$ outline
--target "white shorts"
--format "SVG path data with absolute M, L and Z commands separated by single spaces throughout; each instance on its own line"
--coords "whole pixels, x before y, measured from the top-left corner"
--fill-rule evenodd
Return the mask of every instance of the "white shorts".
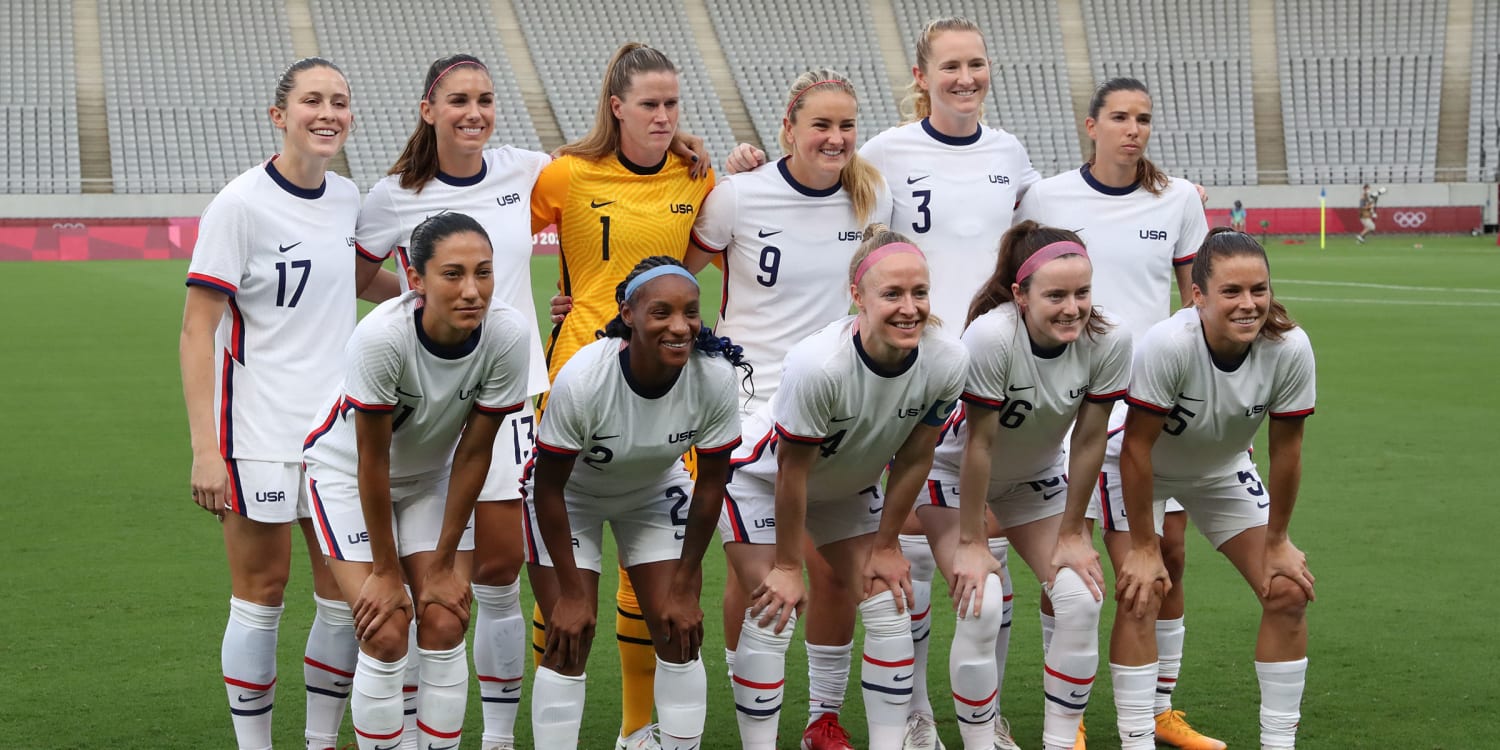
M 351 562 L 373 562 L 373 557 L 360 500 L 357 477 L 309 463 L 307 474 L 307 487 L 319 544 L 326 557 Z M 403 558 L 416 553 L 436 551 L 441 533 L 446 504 L 450 473 L 447 469 L 410 478 L 391 479 L 390 489 L 393 511 L 393 525 L 398 555 Z M 472 551 L 474 544 L 473 521 L 471 517 L 458 546 L 459 551 Z
M 310 516 L 303 466 L 300 462 L 279 462 L 231 459 L 225 462 L 229 478 L 229 496 L 226 504 L 230 511 L 254 521 L 271 524 L 291 523 Z
M 1034 480 L 990 482 L 985 501 L 1003 528 L 1008 529 L 1061 514 L 1065 511 L 1068 483 L 1060 464 Z M 928 506 L 961 508 L 959 493 L 959 476 L 945 472 L 934 472 L 929 476 L 925 491 L 918 496 L 917 507 Z
M 849 497 L 808 499 L 805 517 L 805 527 L 815 547 L 875 532 L 879 527 L 885 499 L 879 486 L 872 486 Z M 734 479 L 726 489 L 719 525 L 720 535 L 724 542 L 742 542 L 754 544 L 775 544 L 775 486 L 759 479 L 741 476 Z
M 499 428 L 494 443 L 490 467 L 478 498 L 480 502 L 510 501 L 522 498 L 521 482 L 525 466 L 534 451 L 536 422 L 534 408 L 531 399 L 526 399 L 520 411 L 507 415 Z
M 1268 523 L 1269 495 L 1254 466 L 1229 475 L 1195 480 L 1154 480 L 1155 494 L 1159 497 L 1169 495 L 1179 499 L 1194 524 L 1215 549 L 1242 532 Z
M 1362 218 L 1360 220 L 1361 225 L 1365 232 L 1372 232 L 1376 230 L 1376 225 L 1374 219 Z
M 671 478 L 650 488 L 617 496 L 596 498 L 564 493 L 572 537 L 573 551 L 577 567 L 601 573 L 603 526 L 608 521 L 616 543 L 620 562 L 626 569 L 637 565 L 677 559 L 681 557 L 693 481 L 685 472 L 674 471 Z M 533 497 L 527 496 L 523 519 L 528 563 L 548 567 L 554 567 L 538 526 Z
M 1125 511 L 1120 470 L 1120 458 L 1123 442 L 1123 426 L 1111 432 L 1106 445 L 1106 453 L 1097 484 L 1086 513 L 1086 518 L 1099 521 L 1104 531 L 1130 531 Z M 1163 510 L 1157 513 L 1156 529 L 1159 536 L 1162 532 L 1162 513 L 1180 512 L 1185 509 L 1176 499 L 1169 496 L 1166 500 Z

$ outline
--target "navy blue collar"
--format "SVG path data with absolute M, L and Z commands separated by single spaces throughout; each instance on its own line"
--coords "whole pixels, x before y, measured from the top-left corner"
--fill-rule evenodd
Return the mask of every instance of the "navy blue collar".
M 447 360 L 454 360 L 461 359 L 476 350 L 482 335 L 482 325 L 478 328 L 463 342 L 457 345 L 443 345 L 431 339 L 426 333 L 423 327 L 423 308 L 419 307 L 415 311 L 413 317 L 417 336 L 424 349 L 434 356 Z
M 622 373 L 628 385 L 632 391 L 643 398 L 652 400 L 661 398 L 670 392 L 681 375 L 682 370 L 678 370 L 673 376 L 670 382 L 659 388 L 650 388 L 639 382 L 635 377 L 629 362 L 629 345 L 621 348 L 619 352 L 619 361 Z
M 274 156 L 265 163 L 265 170 L 274 182 L 286 192 L 296 197 L 309 200 L 315 200 L 322 197 L 326 188 L 326 178 L 317 188 L 311 189 L 301 188 L 292 183 L 280 173 L 275 166 L 274 161 L 278 157 Z
M 930 118 L 923 118 L 920 122 L 922 128 L 933 139 L 941 143 L 952 146 L 967 146 L 978 142 L 983 132 L 982 124 L 978 125 L 972 135 L 960 137 L 950 136 L 942 133 L 930 124 Z
M 1222 359 L 1214 353 L 1206 338 L 1206 331 L 1200 322 L 1200 332 L 1205 346 L 1210 356 L 1211 361 L 1216 369 L 1222 372 L 1229 373 L 1235 372 L 1247 361 L 1255 342 L 1247 347 L 1243 353 L 1234 359 Z
M 777 162 L 778 169 L 786 182 L 799 193 L 809 197 L 828 197 L 837 193 L 842 187 L 842 182 L 836 183 L 829 188 L 820 190 L 806 186 L 795 179 L 789 170 L 788 164 L 790 157 L 788 156 Z
M 1102 194 L 1112 196 L 1121 196 L 1131 194 L 1140 186 L 1137 182 L 1125 187 L 1119 188 L 1107 186 L 1097 180 L 1091 173 L 1091 165 L 1086 163 L 1080 169 L 1080 173 L 1083 179 L 1089 187 Z
M 908 372 L 917 361 L 919 350 L 915 348 L 894 370 L 889 369 L 873 360 L 863 346 L 861 337 L 859 332 L 855 332 L 853 337 L 856 351 L 860 359 L 871 372 L 883 378 L 896 378 Z
M 476 185 L 483 181 L 487 172 L 487 166 L 482 159 L 479 171 L 474 175 L 467 177 L 456 177 L 439 170 L 435 176 L 437 180 L 447 185 L 457 187 L 467 187 Z

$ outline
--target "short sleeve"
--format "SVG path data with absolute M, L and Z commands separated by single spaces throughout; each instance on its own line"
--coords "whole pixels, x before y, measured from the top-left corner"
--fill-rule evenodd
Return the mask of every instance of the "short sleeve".
M 704 389 L 706 403 L 700 404 L 700 412 L 705 417 L 699 428 L 699 436 L 695 443 L 700 454 L 713 454 L 728 453 L 741 443 L 741 426 L 737 395 L 737 381 L 734 368 L 721 358 L 707 363 L 706 371 L 715 382 L 712 387 Z
M 1018 203 L 1023 200 L 1025 195 L 1029 192 L 1030 188 L 1038 183 L 1042 180 L 1041 174 L 1034 168 L 1033 164 L 1023 146 L 1021 146 L 1021 155 L 1025 162 L 1025 167 L 1018 182 L 1018 186 L 1016 191 Z
M 562 208 L 569 192 L 571 180 L 571 157 L 565 157 L 553 161 L 541 170 L 531 194 L 531 232 L 535 234 L 550 225 L 561 222 Z
M 1018 204 L 1014 211 L 1013 222 L 1018 223 L 1029 220 L 1045 224 L 1046 222 L 1041 219 L 1045 197 L 1045 188 L 1038 184 L 1033 184 L 1026 187 L 1024 192 L 1018 190 Z
M 829 433 L 838 384 L 833 377 L 822 368 L 804 361 L 794 353 L 786 359 L 777 398 L 773 398 L 772 414 L 778 438 L 801 443 L 820 443 Z
M 894 220 L 893 216 L 894 206 L 892 195 L 888 185 L 882 178 L 877 190 L 875 209 L 869 220 L 862 223 L 866 225 L 873 221 L 877 221 L 890 225 Z
M 1131 405 L 1158 414 L 1166 414 L 1176 402 L 1175 394 L 1183 378 L 1185 368 L 1182 355 L 1170 333 L 1170 319 L 1149 330 L 1133 356 L 1127 402 Z
M 1182 223 L 1178 233 L 1178 240 L 1174 248 L 1173 264 L 1177 266 L 1189 264 L 1193 261 L 1199 248 L 1207 236 L 1208 230 L 1206 215 L 1194 184 L 1185 182 L 1187 196 L 1183 197 L 1186 203 L 1183 209 Z
M 250 251 L 250 238 L 253 232 L 248 209 L 238 197 L 220 193 L 204 211 L 190 262 L 186 284 L 190 286 L 201 286 L 221 292 L 232 297 L 237 294 L 241 281 L 247 273 Z
M 1295 418 L 1313 414 L 1316 396 L 1315 381 L 1315 361 L 1310 342 L 1301 328 L 1287 332 L 1278 360 L 1271 400 L 1268 405 L 1269 415 L 1273 418 Z
M 733 232 L 737 210 L 737 192 L 734 180 L 726 180 L 709 193 L 694 224 L 691 235 L 691 240 L 694 245 L 705 252 L 716 254 L 724 251 L 733 239 Z
M 962 395 L 964 402 L 991 409 L 1000 409 L 1006 400 L 1007 375 L 1011 356 L 1010 336 L 997 335 L 996 315 L 986 314 L 975 320 L 963 333 L 961 341 L 969 355 L 969 364 Z
M 1132 339 L 1130 334 L 1115 326 L 1104 334 L 1094 361 L 1091 365 L 1089 392 L 1085 398 L 1092 402 L 1112 402 L 1124 398 L 1127 394 L 1130 383 L 1131 368 Z
M 549 394 L 537 434 L 537 450 L 568 457 L 575 455 L 583 449 L 588 435 L 587 419 L 588 415 L 589 394 L 581 392 L 588 389 L 578 389 L 576 378 L 585 368 L 563 366 Z M 575 359 L 567 364 L 583 363 Z
M 359 257 L 369 262 L 378 263 L 384 262 L 403 239 L 400 213 L 396 206 L 390 180 L 382 180 L 372 188 L 360 211 L 356 227 L 356 251 Z
M 345 401 L 360 411 L 379 413 L 393 411 L 398 400 L 396 392 L 404 368 L 398 338 L 390 326 L 371 326 L 357 329 L 346 350 L 347 372 L 345 383 Z
M 956 405 L 964 389 L 965 381 L 971 361 L 965 348 L 958 345 L 952 345 L 949 352 L 942 359 L 942 368 L 941 375 L 938 379 L 937 388 L 931 405 L 921 419 L 922 423 L 931 426 L 940 426 L 944 424 Z
M 503 415 L 521 411 L 526 395 L 529 373 L 530 346 L 523 334 L 530 328 L 518 313 L 507 311 L 503 315 L 492 312 L 488 317 L 487 325 L 498 331 L 503 338 L 497 342 L 475 406 L 481 412 Z

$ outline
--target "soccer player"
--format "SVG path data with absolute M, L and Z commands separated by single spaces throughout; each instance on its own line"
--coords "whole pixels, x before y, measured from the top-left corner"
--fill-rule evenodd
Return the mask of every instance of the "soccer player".
M 604 74 L 595 124 L 583 139 L 560 148 L 558 158 L 543 170 L 531 195 L 532 231 L 555 223 L 559 232 L 562 303 L 570 312 L 553 330 L 545 352 L 552 379 L 575 352 L 595 339 L 595 335 L 618 311 L 613 292 L 626 275 L 644 258 L 665 253 L 679 258 L 686 252 L 694 219 L 714 181 L 710 169 L 706 180 L 692 177 L 693 161 L 668 150 L 677 131 L 679 88 L 677 68 L 662 52 L 632 41 L 617 49 Z M 646 750 L 654 746 L 650 729 L 655 658 L 650 634 L 627 575 L 621 575 L 617 599 L 616 633 L 622 668 L 622 726 L 616 745 L 619 750 Z M 533 631 L 534 649 L 546 641 L 540 626 Z M 535 622 L 545 623 L 542 611 L 534 609 Z M 706 158 L 696 163 L 706 169 Z
M 701 564 L 721 508 L 731 450 L 741 442 L 735 366 L 741 364 L 737 348 L 701 325 L 697 280 L 675 258 L 656 256 L 641 261 L 616 290 L 619 314 L 605 326 L 604 337 L 578 351 L 557 375 L 540 429 L 537 457 L 528 468 L 527 493 L 534 519 L 527 527 L 531 577 L 539 606 L 547 615 L 547 643 L 537 675 L 533 706 L 534 739 L 539 748 L 577 748 L 584 713 L 585 669 L 596 623 L 603 523 L 610 523 L 625 568 L 640 599 L 655 651 L 654 699 L 660 722 L 660 745 L 667 750 L 699 748 L 708 710 L 706 676 L 698 653 L 702 642 Z M 697 447 L 697 475 L 691 478 L 678 461 L 688 447 Z
M 1375 221 L 1377 214 L 1378 193 L 1372 192 L 1369 184 L 1363 184 L 1358 205 L 1358 213 L 1361 226 L 1361 231 L 1356 235 L 1356 239 L 1360 244 L 1364 243 L 1368 234 L 1374 232 L 1376 228 Z
M 308 749 L 334 748 L 355 659 L 352 616 L 317 549 L 302 483 L 301 441 L 324 393 L 336 384 L 341 345 L 353 330 L 356 318 L 354 273 L 346 255 L 360 206 L 355 184 L 326 170 L 353 126 L 350 88 L 342 72 L 328 60 L 307 57 L 292 64 L 279 79 L 268 115 L 283 137 L 280 153 L 231 181 L 205 210 L 189 270 L 180 346 L 180 363 L 193 452 L 191 483 L 194 502 L 220 519 L 231 580 L 230 613 L 222 644 L 222 669 L 238 746 L 244 750 L 270 748 L 276 680 L 276 644 L 291 556 L 290 524 L 300 520 L 312 560 L 316 611 L 304 654 L 307 712 L 305 732 Z
M 546 392 L 548 379 L 533 302 L 530 269 L 532 242 L 529 210 L 532 188 L 543 167 L 552 160 L 547 154 L 508 146 L 486 148 L 494 127 L 494 86 L 486 66 L 475 56 L 460 54 L 437 59 L 427 68 L 417 125 L 389 175 L 373 186 L 362 208 L 357 229 L 358 280 L 362 286 L 386 275 L 380 272 L 381 263 L 395 253 L 405 283 L 412 232 L 424 218 L 445 211 L 463 212 L 483 226 L 494 247 L 492 304 L 517 309 L 525 319 L 530 365 L 526 395 Z M 529 399 L 500 426 L 487 477 L 475 510 L 473 592 L 477 604 L 473 657 L 481 691 L 484 725 L 483 750 L 514 748 L 514 725 L 519 705 L 526 652 L 525 625 L 521 609 L 518 577 L 524 558 L 519 480 L 534 443 L 534 411 Z M 406 697 L 412 710 L 417 699 L 416 660 L 410 660 Z
M 413 230 L 405 274 L 412 290 L 377 307 L 358 324 L 346 350 L 344 377 L 303 446 L 308 492 L 318 525 L 320 546 L 353 612 L 360 650 L 350 705 L 360 750 L 388 748 L 403 735 L 403 680 L 407 659 L 421 660 L 416 722 L 421 747 L 454 746 L 460 741 L 469 681 L 464 639 L 469 619 L 473 508 L 488 474 L 495 437 L 506 416 L 521 410 L 529 378 L 529 325 L 523 314 L 508 306 L 490 304 L 494 286 L 492 249 L 482 225 L 465 214 L 444 211 L 425 220 Z M 416 620 L 418 654 L 408 654 L 408 630 Z
M 1097 640 L 1103 575 L 1084 520 L 1094 482 L 1068 483 L 1068 476 L 1095 478 L 1103 462 L 1111 405 L 1125 395 L 1130 367 L 1130 335 L 1113 328 L 1091 304 L 1092 270 L 1087 252 L 1073 232 L 1025 221 L 1005 234 L 995 270 L 976 296 L 963 337 L 970 361 L 962 412 L 950 420 L 939 443 L 926 491 L 917 509 L 939 567 L 948 578 L 958 612 L 949 665 L 955 707 L 966 750 L 988 750 L 997 745 L 993 696 L 999 680 L 994 642 L 1002 628 L 1000 566 L 984 539 L 983 509 L 987 504 L 1052 601 L 1056 625 L 1045 659 L 1045 746 L 1050 750 L 1072 749 L 1098 664 Z M 1064 441 L 1071 428 L 1071 449 L 1064 453 Z
M 961 344 L 928 326 L 928 271 L 920 249 L 878 223 L 864 229 L 862 246 L 849 265 L 849 284 L 858 314 L 838 320 L 796 344 L 787 355 L 778 392 L 745 425 L 746 442 L 736 451 L 720 529 L 728 559 L 742 585 L 752 586 L 733 669 L 733 687 L 743 747 L 754 750 L 774 748 L 784 685 L 784 661 L 798 611 L 807 599 L 802 580 L 804 532 L 831 566 L 838 586 L 816 594 L 862 615 L 865 631 L 862 680 L 871 749 L 884 750 L 901 747 L 911 690 L 912 644 L 907 608 L 910 596 L 908 566 L 901 553 L 897 535 L 930 469 L 937 432 L 957 401 L 968 362 Z M 891 469 L 884 494 L 879 481 L 888 463 Z
M 1310 341 L 1273 295 L 1266 252 L 1251 236 L 1220 227 L 1208 236 L 1192 264 L 1192 305 L 1151 328 L 1136 347 L 1121 461 L 1125 505 L 1131 522 L 1130 549 L 1119 565 L 1117 588 L 1121 605 L 1112 639 L 1111 658 L 1122 748 L 1152 748 L 1151 696 L 1157 667 L 1152 624 L 1162 587 L 1170 583 L 1150 524 L 1161 519 L 1164 498 L 1177 497 L 1208 541 L 1234 564 L 1259 599 L 1262 608 L 1255 653 L 1261 696 L 1261 748 L 1276 750 L 1294 747 L 1307 666 L 1306 607 L 1314 597 L 1314 576 L 1287 534 L 1301 479 L 1301 451 L 1305 419 L 1315 408 L 1315 367 Z M 1254 436 L 1269 415 L 1269 483 L 1263 483 L 1247 452 Z
M 1152 131 L 1152 99 L 1145 85 L 1136 79 L 1114 78 L 1100 85 L 1091 100 L 1085 126 L 1096 151 L 1084 166 L 1034 184 L 1018 209 L 1021 218 L 1075 230 L 1089 248 L 1094 271 L 1093 302 L 1138 343 L 1147 329 L 1168 316 L 1170 282 L 1175 276 L 1182 304 L 1190 302 L 1190 263 L 1208 230 L 1201 199 L 1194 184 L 1164 175 L 1145 155 Z M 1185 561 L 1185 517 L 1178 505 L 1170 502 L 1161 544 L 1172 584 L 1156 624 L 1161 667 L 1154 689 L 1157 739 L 1185 750 L 1222 750 L 1224 743 L 1196 732 L 1172 706 L 1171 697 L 1177 684 L 1185 635 L 1182 577 Z M 1098 501 L 1090 506 L 1089 517 L 1102 524 L 1105 543 L 1116 573 L 1129 547 L 1128 521 L 1120 503 L 1120 436 L 1126 409 L 1117 405 L 1111 419 L 1111 436 L 1099 482 Z M 1051 628 L 1044 615 L 1044 639 Z

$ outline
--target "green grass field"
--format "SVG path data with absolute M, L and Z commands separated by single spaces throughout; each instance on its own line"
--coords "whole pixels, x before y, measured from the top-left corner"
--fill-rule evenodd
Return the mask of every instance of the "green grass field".
M 1304 482 L 1292 532 L 1318 578 L 1318 599 L 1311 609 L 1311 663 L 1300 736 L 1304 748 L 1466 748 L 1486 745 L 1500 690 L 1488 675 L 1500 669 L 1496 637 L 1500 606 L 1491 581 L 1500 511 L 1487 480 L 1500 451 L 1495 421 L 1500 409 L 1493 378 L 1500 350 L 1500 250 L 1491 238 L 1381 238 L 1361 247 L 1342 237 L 1321 251 L 1315 243 L 1271 246 L 1276 290 L 1311 336 L 1317 351 L 1320 399 L 1307 431 Z M 189 453 L 176 358 L 185 262 L 9 263 L 0 304 L 0 410 L 5 437 L 0 459 L 0 539 L 11 562 L 0 623 L 0 747 L 210 748 L 234 745 L 218 665 L 228 589 L 218 524 L 192 504 L 188 490 Z M 1176 702 L 1199 728 L 1239 749 L 1256 747 L 1258 695 L 1252 664 L 1258 609 L 1245 583 L 1196 536 L 1190 534 L 1186 657 Z M 1013 559 L 1017 590 L 1005 712 L 1022 747 L 1039 748 L 1042 708 L 1037 590 L 1023 564 Z M 313 612 L 306 563 L 295 562 L 281 637 L 281 684 L 275 734 L 278 747 L 301 747 L 300 654 Z M 711 550 L 704 575 L 711 713 L 704 748 L 737 747 L 733 705 L 724 676 L 717 601 L 723 580 L 723 559 Z M 591 664 L 583 747 L 609 747 L 617 729 L 619 690 L 608 600 Z M 946 645 L 953 623 L 938 584 L 930 678 L 944 741 L 960 748 L 946 688 Z M 805 664 L 801 647 L 792 647 L 782 745 L 794 746 L 804 720 Z M 1086 718 L 1095 747 L 1117 746 L 1106 667 Z M 865 733 L 856 676 L 843 721 L 861 745 Z M 479 747 L 478 687 L 472 690 L 464 748 Z M 534 262 L 537 290 L 550 290 L 556 261 Z M 529 704 L 523 702 L 517 738 L 529 748 Z M 718 283 L 704 283 L 705 296 L 717 297 Z

